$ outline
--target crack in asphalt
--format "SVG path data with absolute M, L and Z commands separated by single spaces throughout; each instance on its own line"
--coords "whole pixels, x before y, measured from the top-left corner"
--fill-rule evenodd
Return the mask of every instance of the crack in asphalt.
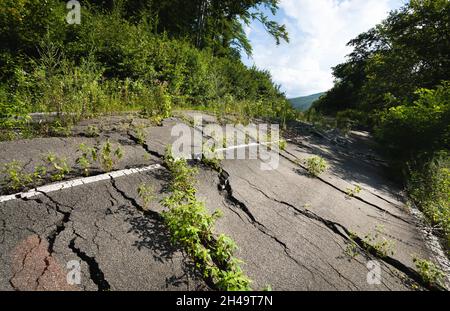
M 109 282 L 107 281 L 103 272 L 100 268 L 98 263 L 94 257 L 89 256 L 79 248 L 75 247 L 75 242 L 76 238 L 73 238 L 69 244 L 69 248 L 82 260 L 88 265 L 90 276 L 90 278 L 98 288 L 98 291 L 107 291 L 111 289 Z
M 390 216 L 410 225 L 413 225 L 410 222 L 397 215 L 390 212 L 377 205 L 366 200 L 354 194 L 353 198 L 358 200 L 370 206 L 371 206 L 384 213 L 390 215 Z M 338 191 L 342 193 L 347 195 L 346 191 L 343 190 L 336 186 L 332 183 L 324 179 L 319 176 L 316 176 L 317 179 Z M 306 171 L 308 171 L 308 170 L 305 166 L 298 162 L 294 161 L 288 157 L 280 153 L 280 156 L 292 163 L 300 167 Z M 295 155 L 285 150 L 284 151 L 284 152 L 299 160 Z
M 256 229 L 262 233 L 275 241 L 282 247 L 284 252 L 288 258 L 297 264 L 305 269 L 310 273 L 313 278 L 315 278 L 315 274 L 311 269 L 300 262 L 292 255 L 290 250 L 286 243 L 282 241 L 272 233 L 271 234 L 269 229 L 257 220 L 247 207 L 246 204 L 236 198 L 233 194 L 233 190 L 229 182 L 229 174 L 223 168 L 219 171 L 215 171 L 219 173 L 219 178 L 220 182 L 219 186 L 219 190 L 225 191 L 226 193 L 225 197 L 229 204 L 233 206 L 236 206 L 244 212 L 250 220 L 250 222 Z M 326 277 L 322 276 L 323 279 L 330 285 L 334 287 L 334 284 L 330 283 Z M 323 274 L 321 272 L 315 269 L 319 274 Z
M 163 221 L 163 220 L 162 216 L 158 213 L 154 211 L 149 210 L 145 210 L 137 201 L 136 199 L 129 196 L 123 190 L 119 188 L 115 179 L 111 177 L 110 181 L 112 186 L 117 193 L 118 193 L 125 199 L 132 204 L 132 206 L 136 208 L 138 211 L 142 212 L 144 216 L 147 216 L 155 220 L 159 221 Z
M 145 151 L 151 155 L 161 159 L 165 157 L 164 156 L 155 151 L 151 150 L 149 146 L 146 142 L 140 142 L 139 139 L 130 132 L 126 133 L 128 134 L 129 139 L 133 141 L 136 145 L 140 145 Z
M 422 278 L 419 273 L 400 262 L 400 261 L 389 256 L 382 256 L 369 244 L 362 239 L 351 232 L 345 226 L 327 219 L 323 218 L 309 210 L 304 209 L 300 209 L 290 203 L 272 198 L 258 188 L 252 187 L 259 191 L 269 199 L 273 201 L 291 208 L 308 218 L 313 219 L 322 223 L 332 231 L 342 237 L 346 242 L 355 242 L 360 248 L 362 250 L 376 258 L 392 266 L 422 286 L 431 290 L 437 290 L 441 291 L 445 289 L 439 285 L 431 284 L 426 283 Z

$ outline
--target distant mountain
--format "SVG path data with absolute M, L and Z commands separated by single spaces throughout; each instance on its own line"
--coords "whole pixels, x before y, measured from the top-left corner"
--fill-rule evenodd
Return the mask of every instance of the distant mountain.
M 324 92 L 320 92 L 322 93 L 319 93 L 307 96 L 294 98 L 290 99 L 289 100 L 295 108 L 301 111 L 305 111 L 309 109 L 313 103 L 317 100 L 323 95 L 326 93 Z

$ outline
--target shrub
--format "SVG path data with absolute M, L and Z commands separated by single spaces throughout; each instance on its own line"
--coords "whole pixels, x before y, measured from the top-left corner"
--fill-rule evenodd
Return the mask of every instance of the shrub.
M 308 171 L 312 176 L 316 176 L 316 177 L 325 172 L 328 168 L 328 164 L 326 160 L 321 157 L 318 156 L 314 156 L 309 158 L 306 160 L 306 166 Z
M 445 148 L 450 149 L 450 82 L 445 82 L 435 90 L 423 89 L 418 90 L 416 93 L 419 98 L 411 104 L 407 103 L 390 109 L 381 115 L 381 121 L 376 130 L 376 136 L 381 142 L 395 157 L 408 160 L 415 157 L 417 153 L 428 152 Z
M 153 186 L 149 184 L 145 183 L 143 183 L 139 185 L 138 189 L 138 193 L 139 197 L 143 200 L 144 204 L 144 208 L 146 211 L 149 207 L 150 202 L 151 202 L 155 199 L 155 195 Z
M 425 282 L 430 285 L 442 285 L 445 276 L 444 272 L 439 269 L 434 263 L 428 260 L 421 259 L 417 258 L 413 258 L 413 261 L 419 273 L 424 281 Z
M 190 167 L 184 159 L 174 159 L 171 150 L 169 146 L 165 155 L 165 163 L 171 174 L 170 190 L 173 192 L 161 202 L 168 209 L 163 212 L 163 218 L 171 233 L 172 241 L 182 246 L 193 259 L 196 266 L 202 273 L 204 277 L 211 279 L 220 290 L 250 290 L 250 280 L 244 274 L 239 265 L 240 261 L 232 256 L 237 247 L 232 239 L 224 235 L 214 236 L 213 229 L 215 222 L 221 215 L 219 211 L 209 214 L 206 210 L 205 204 L 197 200 L 195 195 L 196 190 L 192 182 L 195 178 L 196 170 Z
M 435 154 L 431 160 L 426 160 L 425 164 L 419 165 L 412 164 L 408 177 L 407 188 L 412 199 L 424 213 L 430 221 L 432 225 L 439 227 L 442 232 L 442 235 L 446 237 L 447 243 L 446 242 L 447 249 L 450 249 L 450 156 L 447 151 L 442 151 Z
M 29 173 L 24 172 L 23 164 L 18 161 L 14 161 L 4 164 L 1 172 L 5 177 L 4 184 L 7 189 L 15 191 L 25 188 L 33 183 L 33 175 Z

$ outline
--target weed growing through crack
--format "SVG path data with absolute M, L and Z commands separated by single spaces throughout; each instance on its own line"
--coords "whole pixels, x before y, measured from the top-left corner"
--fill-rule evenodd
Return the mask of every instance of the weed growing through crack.
M 284 151 L 286 149 L 287 145 L 287 144 L 286 140 L 282 139 L 280 139 L 278 143 L 279 150 Z
M 146 135 L 144 131 L 144 127 L 143 125 L 139 125 L 134 127 L 135 136 L 138 144 L 143 145 L 145 144 L 146 140 Z
M 99 155 L 100 164 L 103 169 L 105 172 L 109 172 L 113 170 L 120 159 L 121 160 L 123 157 L 123 151 L 121 147 L 119 145 L 113 152 L 113 147 L 110 141 L 108 140 L 102 147 L 100 151 L 100 157 Z
M 100 136 L 100 131 L 98 127 L 94 125 L 89 125 L 87 130 L 86 135 L 88 137 L 96 137 Z
M 350 259 L 352 259 L 356 258 L 359 254 L 359 248 L 357 244 L 350 238 L 350 240 L 347 244 L 346 246 L 345 253 Z
M 445 276 L 444 272 L 440 269 L 432 262 L 431 261 L 414 257 L 413 260 L 417 269 L 423 280 L 423 281 L 429 285 L 441 285 L 443 284 L 443 280 Z
M 308 158 L 306 161 L 306 166 L 309 173 L 311 175 L 316 177 L 323 173 L 327 170 L 329 166 L 326 160 L 319 156 L 315 156 Z
M 210 280 L 221 290 L 250 290 L 250 279 L 245 275 L 240 267 L 241 261 L 232 255 L 238 247 L 231 238 L 225 235 L 214 236 L 213 230 L 215 222 L 221 215 L 219 211 L 209 214 L 204 203 L 197 200 L 195 187 L 192 181 L 196 178 L 197 170 L 189 166 L 185 159 L 175 159 L 172 155 L 171 148 L 169 147 L 164 158 L 166 166 L 171 174 L 170 189 L 172 193 L 161 202 L 167 210 L 163 212 L 163 218 L 171 233 L 173 242 L 182 246 L 193 259 L 197 268 L 201 271 L 204 277 Z
M 149 208 L 150 203 L 156 199 L 154 198 L 156 198 L 154 189 L 152 185 L 145 183 L 143 183 L 139 185 L 138 190 L 138 194 L 144 203 L 144 210 L 148 210 Z
M 54 181 L 59 181 L 63 180 L 66 175 L 70 173 L 70 168 L 65 158 L 61 158 L 56 155 L 52 153 L 48 153 L 44 160 L 46 161 L 46 163 L 52 168 L 48 171 L 51 172 L 51 180 Z
M 347 197 L 350 198 L 354 197 L 360 193 L 362 189 L 359 185 L 354 185 L 356 186 L 352 189 L 353 188 L 347 188 L 345 192 L 346 192 Z
M 215 147 L 210 148 L 204 144 L 203 146 L 203 150 L 201 160 L 202 163 L 216 171 L 220 172 L 222 170 L 221 161 L 217 156 L 215 151 Z
M 2 169 L 1 174 L 5 176 L 4 184 L 7 189 L 14 191 L 28 187 L 29 185 L 33 183 L 33 174 L 25 173 L 24 170 L 24 165 L 18 161 L 14 160 L 10 162 L 5 164 L 4 164 Z
M 50 127 L 50 131 L 53 135 L 65 137 L 69 137 L 72 133 L 72 125 L 68 123 L 66 124 L 58 120 L 56 120 Z
M 90 169 L 92 165 L 92 162 L 96 162 L 98 158 L 97 154 L 97 150 L 95 148 L 86 146 L 83 142 L 78 148 L 78 152 L 81 152 L 81 156 L 76 160 L 77 164 L 82 168 L 84 176 L 89 176 L 90 172 Z
M 388 239 L 382 236 L 384 229 L 382 226 L 377 226 L 374 234 L 370 233 L 366 234 L 363 241 L 368 249 L 373 249 L 381 257 L 386 257 L 390 255 L 394 255 L 395 242 Z

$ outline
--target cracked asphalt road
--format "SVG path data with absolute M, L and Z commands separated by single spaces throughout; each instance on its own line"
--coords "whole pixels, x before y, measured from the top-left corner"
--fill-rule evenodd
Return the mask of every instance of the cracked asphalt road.
M 281 151 L 279 167 L 273 171 L 260 170 L 260 160 L 223 160 L 221 173 L 200 164 L 197 184 L 199 197 L 211 212 L 220 209 L 224 215 L 216 224 L 215 232 L 229 234 L 240 246 L 236 256 L 244 260 L 243 269 L 253 281 L 252 288 L 261 289 L 269 285 L 275 290 L 405 290 L 420 289 L 423 285 L 412 261 L 413 256 L 432 259 L 433 255 L 425 243 L 396 186 L 384 175 L 385 163 L 370 150 L 370 141 L 364 133 L 353 133 L 344 143 L 319 136 L 302 125 L 289 131 L 290 141 L 285 151 Z M 194 269 L 192 261 L 173 244 L 161 218 L 162 207 L 158 202 L 167 194 L 168 172 L 162 168 L 39 195 L 28 199 L 18 199 L 0 203 L 0 290 L 212 290 Z M 79 143 L 97 147 L 107 140 L 124 148 L 124 157 L 117 165 L 116 170 L 161 163 L 166 146 L 175 140 L 171 135 L 171 127 L 181 121 L 176 118 L 166 119 L 159 128 L 135 116 L 86 120 L 74 128 L 75 136 L 66 138 L 44 138 L 0 143 L 0 164 L 16 160 L 26 163 L 25 170 L 32 171 L 46 152 L 51 151 L 66 158 L 71 166 L 75 166 Z M 332 168 L 318 178 L 310 178 L 300 161 L 312 155 L 320 155 L 328 160 Z M 377 229 L 382 228 L 381 237 L 393 244 L 393 253 L 384 257 L 366 247 L 367 239 L 374 236 Z M 142 182 L 150 183 L 158 196 L 145 211 L 136 190 Z M 68 263 L 73 259 L 81 264 L 81 284 L 69 285 L 67 281 Z M 368 284 L 369 261 L 378 261 L 381 271 L 381 284 Z M 85 137 L 87 126 L 93 124 L 101 128 L 100 136 L 93 138 Z M 136 126 L 141 126 L 147 138 L 141 146 L 136 137 Z M 346 195 L 347 189 L 360 185 L 363 191 L 353 197 Z M 68 178 L 80 177 L 80 171 L 74 170 Z M 93 173 L 99 173 L 101 168 L 93 166 Z M 213 117 L 205 116 L 208 122 L 214 122 Z M 197 114 L 189 112 L 184 119 Z

